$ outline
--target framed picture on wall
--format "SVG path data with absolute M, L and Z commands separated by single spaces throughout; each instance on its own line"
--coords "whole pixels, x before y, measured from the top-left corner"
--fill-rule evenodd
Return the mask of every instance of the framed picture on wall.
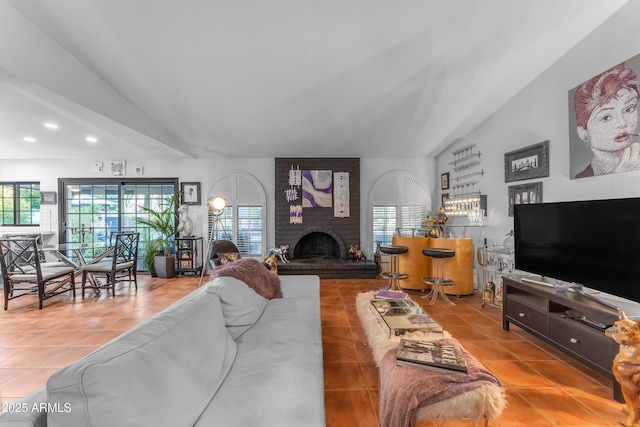
M 57 204 L 57 193 L 54 191 L 41 191 L 41 204 Z
M 450 188 L 450 173 L 448 172 L 441 174 L 441 190 L 446 190 Z
M 509 182 L 532 179 L 549 176 L 549 140 L 527 147 L 509 152 L 504 155 L 505 171 L 505 182 Z
M 201 205 L 200 197 L 201 199 L 200 190 L 200 182 L 181 182 L 181 204 L 190 205 Z
M 527 184 L 513 185 L 508 187 L 508 197 L 509 203 L 508 216 L 514 216 L 514 205 L 523 204 L 534 204 L 543 202 L 542 195 L 542 182 L 536 182 Z
M 570 164 L 569 175 L 571 179 L 577 179 L 603 175 L 622 173 L 640 170 L 640 159 L 635 153 L 638 142 L 637 136 L 639 132 L 638 125 L 640 118 L 637 106 L 638 88 L 637 84 L 640 73 L 640 54 L 636 54 L 611 68 L 604 70 L 579 84 L 568 92 L 569 116 L 569 142 Z
M 110 166 L 111 174 L 114 176 L 125 176 L 126 174 L 126 165 L 125 161 L 118 160 L 116 161 L 111 161 Z
M 449 193 L 442 193 L 441 196 L 441 205 L 439 206 L 444 207 L 445 205 L 445 201 L 449 199 Z

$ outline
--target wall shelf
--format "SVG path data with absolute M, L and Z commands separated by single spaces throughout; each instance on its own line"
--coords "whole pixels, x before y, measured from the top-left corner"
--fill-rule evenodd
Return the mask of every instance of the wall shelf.
M 453 151 L 452 153 L 454 156 L 454 161 L 449 163 L 451 165 L 456 165 L 465 161 L 475 158 L 480 158 L 481 152 L 474 153 L 473 150 L 475 144 L 469 145 L 457 150 Z
M 482 170 L 480 171 L 471 173 L 455 177 L 454 179 L 458 182 L 460 179 L 469 178 L 475 176 L 483 176 L 484 174 L 484 170 Z

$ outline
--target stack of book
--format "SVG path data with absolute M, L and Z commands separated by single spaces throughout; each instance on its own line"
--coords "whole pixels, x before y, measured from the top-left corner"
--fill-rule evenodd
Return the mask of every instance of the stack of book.
M 411 366 L 440 372 L 451 373 L 467 373 L 467 368 L 462 348 L 458 345 L 444 344 L 436 342 L 401 339 L 400 344 L 397 350 L 396 361 L 398 366 Z

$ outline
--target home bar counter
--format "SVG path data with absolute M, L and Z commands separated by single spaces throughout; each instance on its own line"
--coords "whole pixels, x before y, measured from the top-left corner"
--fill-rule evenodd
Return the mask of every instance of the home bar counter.
M 399 256 L 399 271 L 409 274 L 408 279 L 400 281 L 400 287 L 412 290 L 426 290 L 430 287 L 422 281 L 423 277 L 432 275 L 432 258 L 422 255 L 422 250 L 426 248 L 440 248 L 451 249 L 455 251 L 455 257 L 444 259 L 444 276 L 455 281 L 455 285 L 445 287 L 446 294 L 459 296 L 472 294 L 474 289 L 473 278 L 473 238 L 442 238 L 420 237 L 409 237 L 393 236 L 392 245 L 404 246 L 408 247 L 408 252 Z

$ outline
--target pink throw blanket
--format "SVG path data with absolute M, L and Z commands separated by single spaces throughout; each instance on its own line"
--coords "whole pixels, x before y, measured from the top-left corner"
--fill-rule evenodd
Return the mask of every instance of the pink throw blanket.
M 262 263 L 252 258 L 240 258 L 242 259 L 215 267 L 211 273 L 210 278 L 213 279 L 216 277 L 227 276 L 233 277 L 245 283 L 257 293 L 266 299 L 283 298 L 279 276 L 266 269 Z
M 380 426 L 385 427 L 414 427 L 416 415 L 419 408 L 440 402 L 479 387 L 490 384 L 501 386 L 499 379 L 489 372 L 474 358 L 464 349 L 464 355 L 467 365 L 468 374 L 448 374 L 415 367 L 401 366 L 396 366 L 396 349 L 392 349 L 385 354 L 380 364 L 380 391 L 379 404 Z M 461 345 L 456 339 L 442 339 L 434 342 Z

